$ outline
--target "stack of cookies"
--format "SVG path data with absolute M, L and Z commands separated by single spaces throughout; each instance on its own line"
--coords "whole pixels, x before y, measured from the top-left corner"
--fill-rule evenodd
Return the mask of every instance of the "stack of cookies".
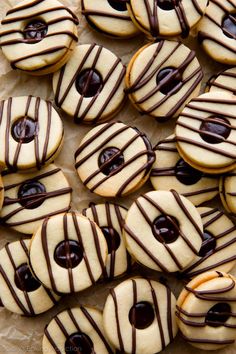
M 45 328 L 42 343 L 43 354 L 113 354 L 154 354 L 164 350 L 176 337 L 178 329 L 183 342 L 204 350 L 217 350 L 236 342 L 236 278 L 230 274 L 236 263 L 236 68 L 225 69 L 211 77 L 202 94 L 201 87 L 205 74 L 195 52 L 186 45 L 184 39 L 196 34 L 202 47 L 211 58 L 220 63 L 236 65 L 236 27 L 235 22 L 236 2 L 232 0 L 80 0 L 81 12 L 93 32 L 115 39 L 129 39 L 145 37 L 145 44 L 132 55 L 126 67 L 120 58 L 108 48 L 96 43 L 78 43 L 78 19 L 71 9 L 56 0 L 23 0 L 10 9 L 1 22 L 0 43 L 4 55 L 13 69 L 36 77 L 49 74 L 55 102 L 31 95 L 12 97 L 0 101 L 0 167 L 0 225 L 10 232 L 14 230 L 22 234 L 17 241 L 7 243 L 0 251 L 0 298 L 2 307 L 16 314 L 31 317 L 44 313 L 57 305 L 61 298 L 91 288 L 95 292 L 97 283 L 109 290 L 103 310 L 84 305 L 65 309 L 52 318 Z M 67 141 L 63 121 L 64 117 L 79 130 L 79 124 L 93 125 L 78 143 L 74 156 L 74 167 L 88 195 L 87 207 L 82 210 L 72 209 L 72 188 L 63 170 L 54 161 Z M 149 136 L 137 127 L 113 119 L 130 102 L 138 114 L 154 118 L 153 125 L 161 123 L 163 132 L 170 119 L 174 123 L 173 133 L 158 141 L 156 136 Z M 183 289 L 178 293 L 159 273 L 176 278 Z M 218 196 L 218 203 L 210 201 Z M 146 190 L 138 193 L 145 184 Z

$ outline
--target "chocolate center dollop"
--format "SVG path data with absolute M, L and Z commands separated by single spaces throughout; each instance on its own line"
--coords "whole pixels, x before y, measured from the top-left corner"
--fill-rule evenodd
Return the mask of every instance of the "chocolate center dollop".
M 18 191 L 18 196 L 19 202 L 24 208 L 29 209 L 34 209 L 40 206 L 45 200 L 46 195 L 42 195 L 46 193 L 46 188 L 43 184 L 38 181 L 29 181 L 21 185 Z
M 224 33 L 227 37 L 234 39 L 236 39 L 236 13 L 231 13 L 233 14 L 228 14 L 224 17 L 222 21 L 222 25 L 221 26 Z
M 98 160 L 99 168 L 100 168 L 102 173 L 108 176 L 117 169 L 124 164 L 124 157 L 123 155 L 118 148 L 112 147 L 104 149 L 101 153 Z
M 87 69 L 85 70 L 84 70 L 77 76 L 76 81 L 76 88 L 79 93 L 83 96 L 86 97 L 93 97 L 98 94 L 101 90 L 103 86 L 103 81 L 101 76 L 99 72 L 95 70 L 91 69 Z
M 175 242 L 179 236 L 179 224 L 175 218 L 171 216 L 169 216 L 161 215 L 154 220 L 153 225 L 153 233 L 155 237 L 159 242 L 168 244 L 171 243 Z
M 44 39 L 46 37 L 48 30 L 48 26 L 44 21 L 40 20 L 33 20 L 33 21 L 27 24 L 23 31 L 24 38 L 26 39 L 27 43 L 32 44 L 37 43 Z
M 166 95 L 177 89 L 181 86 L 182 86 L 182 75 L 173 67 L 168 67 L 161 70 L 160 70 L 156 77 L 156 84 L 161 86 L 160 88 L 160 92 L 165 95 Z M 172 73 L 176 72 L 175 73 L 175 74 Z
M 27 264 L 25 263 L 21 265 L 16 269 L 15 274 L 14 280 L 16 285 L 20 290 L 28 292 L 32 292 L 38 289 L 41 285 L 33 276 Z
M 70 267 L 70 269 L 74 268 L 79 265 L 83 258 L 83 250 L 79 243 L 77 241 L 71 240 L 65 240 L 58 244 L 58 245 L 55 250 L 54 254 L 54 258 L 57 264 L 64 268 L 69 269 Z
M 94 347 L 92 340 L 91 341 L 90 337 L 83 333 L 79 333 L 79 332 L 71 335 L 66 339 L 65 346 L 65 353 L 68 354 L 89 354 L 94 353 L 93 347 Z
M 229 304 L 227 303 L 219 303 L 215 305 L 208 311 L 208 312 L 205 319 L 205 323 L 209 326 L 214 327 L 219 327 L 223 325 L 229 318 L 231 315 L 231 308 Z
M 166 11 L 172 10 L 177 6 L 178 6 L 180 0 L 156 0 L 157 6 L 164 10 L 168 10 Z
M 32 119 L 28 117 L 22 117 L 15 121 L 12 126 L 11 131 L 12 137 L 13 137 L 15 141 L 25 144 L 30 142 L 33 141 L 37 133 L 37 123 Z
M 231 130 L 229 121 L 227 119 L 220 117 L 210 117 L 205 120 L 202 123 L 200 127 L 200 136 L 201 136 L 203 140 L 211 144 L 218 144 L 222 142 L 226 139 L 227 139 L 230 134 Z M 207 133 L 211 133 L 215 135 L 213 135 L 205 134 Z
M 129 320 L 130 322 L 135 328 L 140 329 L 144 329 L 148 327 L 153 323 L 155 316 L 154 311 L 152 305 L 148 302 L 142 301 L 144 302 L 139 302 L 134 305 L 130 310 L 129 315 Z
M 121 240 L 120 241 L 120 237 L 118 233 L 114 228 L 110 227 L 101 227 L 101 229 L 106 240 L 108 248 L 108 254 L 110 254 L 113 252 L 111 251 L 115 251 L 119 248 Z
M 127 5 L 126 7 L 127 0 L 107 0 L 111 7 L 116 10 L 119 11 L 124 12 L 122 11 L 127 11 Z
M 203 174 L 202 172 L 195 169 L 188 164 L 182 159 L 180 159 L 177 163 L 175 167 L 175 174 L 178 181 L 185 185 L 192 185 L 196 183 L 202 178 Z
M 208 231 L 204 230 L 203 235 L 203 240 L 201 248 L 198 255 L 201 257 L 203 257 L 207 255 L 210 252 L 214 250 L 215 250 L 216 246 L 216 238 Z

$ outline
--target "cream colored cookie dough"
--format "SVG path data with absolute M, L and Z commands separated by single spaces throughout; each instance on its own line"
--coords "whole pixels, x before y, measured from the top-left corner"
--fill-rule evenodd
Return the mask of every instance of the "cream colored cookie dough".
M 38 172 L 32 173 L 11 173 L 3 176 L 3 180 L 5 191 L 4 201 L 2 210 L 0 212 L 0 221 L 2 225 L 10 227 L 25 234 L 33 234 L 42 223 L 42 222 L 46 217 L 68 211 L 70 208 L 72 190 L 62 170 L 52 163 L 50 165 L 42 169 Z
M 219 178 L 215 176 L 205 174 L 200 171 L 194 169 L 181 158 L 176 147 L 176 141 L 174 135 L 171 135 L 158 143 L 154 149 L 156 153 L 156 159 L 151 172 L 151 180 L 153 187 L 157 190 L 167 190 L 174 189 L 180 194 L 186 197 L 195 205 L 199 205 L 215 197 L 219 191 Z
M 190 344 L 197 348 L 205 350 L 216 350 L 221 349 L 230 344 L 234 343 L 236 339 L 236 319 L 235 315 L 236 309 L 236 279 L 231 275 L 218 271 L 210 271 L 202 274 L 196 277 L 189 283 L 185 287 L 182 291 L 177 301 L 177 313 L 176 311 L 177 322 L 183 338 Z
M 106 279 L 112 280 L 126 273 L 131 265 L 131 260 L 126 250 L 125 244 L 122 233 L 124 223 L 127 213 L 127 209 L 117 204 L 107 202 L 104 204 L 98 204 L 90 203 L 90 207 L 83 210 L 83 215 L 87 217 L 91 220 L 95 222 L 101 229 L 106 239 L 108 247 L 108 258 L 106 264 Z
M 141 278 L 133 278 L 123 282 L 111 290 L 104 307 L 103 320 L 105 331 L 109 340 L 118 351 L 130 354 L 151 354 L 161 352 L 173 340 L 177 333 L 177 327 L 174 314 L 175 310 L 176 300 L 170 289 L 162 284 L 155 281 Z
M 231 93 L 235 95 L 236 93 L 236 67 L 234 67 L 221 72 L 217 75 L 215 75 L 209 79 L 207 86 L 207 90 L 210 92 L 220 91 L 221 92 L 227 92 Z
M 20 97 L 10 97 L 8 100 L 0 101 L 0 139 L 1 143 L 0 156 L 0 165 L 11 170 L 20 170 L 39 169 L 48 164 L 57 156 L 63 143 L 64 131 L 62 120 L 50 101 L 45 101 L 38 97 L 26 96 Z
M 93 307 L 78 307 L 70 308 L 59 313 L 55 316 L 45 328 L 42 346 L 43 354 L 51 354 L 58 353 L 63 354 L 75 352 L 91 353 L 112 354 L 113 352 L 104 335 L 104 332 L 102 318 L 102 313 Z
M 224 207 L 227 211 L 229 213 L 233 216 L 235 216 L 236 214 L 236 193 L 235 195 L 236 187 L 236 170 L 233 170 L 233 171 L 226 174 L 221 177 L 220 182 L 220 195 L 221 201 Z
M 236 64 L 235 20 L 236 2 L 235 0 L 210 0 L 205 15 L 198 25 L 198 32 L 199 40 L 207 54 L 215 60 L 222 63 L 232 65 Z
M 191 100 L 191 101 L 184 109 L 177 120 L 175 133 L 178 151 L 185 161 L 192 165 L 195 168 L 208 173 L 218 174 L 232 170 L 234 168 L 236 160 L 236 131 L 235 127 L 236 109 L 236 100 L 235 96 L 229 93 L 217 92 L 209 92 Z
M 34 316 L 42 313 L 48 310 L 56 304 L 60 297 L 50 290 L 45 288 L 38 280 L 36 280 L 28 265 L 29 256 L 28 252 L 30 240 L 26 239 L 22 239 L 22 240 L 9 243 L 0 251 L 0 286 L 1 300 L 5 308 L 12 312 L 22 315 L 29 316 Z
M 204 231 L 203 233 L 204 239 L 203 243 L 198 255 L 182 274 L 187 278 L 191 278 L 206 271 L 213 270 L 228 272 L 234 267 L 236 259 L 236 228 L 232 221 L 228 218 L 224 212 L 216 208 L 201 207 L 197 209 L 202 218 Z
M 131 17 L 136 26 L 147 35 L 155 38 L 161 36 L 171 36 L 182 35 L 183 37 L 187 37 L 191 28 L 197 24 L 202 17 L 206 9 L 208 1 L 206 0 L 172 0 L 168 1 L 162 0 L 130 0 L 127 6 Z
M 127 69 L 126 80 L 127 93 L 132 102 L 138 110 L 145 114 L 152 116 L 160 121 L 164 121 L 174 117 L 177 117 L 184 107 L 191 99 L 199 94 L 201 82 L 203 75 L 202 69 L 194 52 L 178 41 L 161 40 L 156 43 L 147 44 L 136 53 L 131 60 Z
M 64 6 L 57 0 L 23 0 L 8 11 L 1 23 L 0 38 L 0 44 L 4 54 L 11 64 L 13 69 L 19 69 L 33 75 L 43 75 L 48 74 L 60 69 L 68 60 L 78 40 L 77 28 L 78 20 L 75 14 L 68 8 Z
M 47 287 L 57 292 L 64 293 L 72 293 L 84 290 L 94 284 L 106 270 L 105 265 L 107 254 L 107 246 L 105 238 L 101 230 L 94 222 L 79 214 L 72 212 L 57 215 L 46 219 L 33 236 L 30 248 L 30 263 L 33 270 L 39 280 Z
M 61 70 L 54 74 L 53 81 L 53 88 L 55 96 L 55 103 L 66 112 L 69 116 L 73 117 L 76 123 L 95 123 L 107 120 L 119 111 L 124 100 L 125 96 L 124 90 L 125 86 L 124 78 L 126 70 L 120 59 L 113 53 L 109 50 L 99 45 L 93 44 L 84 44 L 77 46 L 69 62 Z
M 105 35 L 111 36 L 117 38 L 128 38 L 136 36 L 140 33 L 137 27 L 133 23 L 129 15 L 125 1 L 109 0 L 101 0 L 97 1 L 91 0 L 82 0 L 82 12 L 85 16 L 88 22 L 93 29 Z
M 75 152 L 76 168 L 79 176 L 83 184 L 91 191 L 99 195 L 107 197 L 124 196 L 129 194 L 142 186 L 149 176 L 152 165 L 155 160 L 155 156 L 150 143 L 145 134 L 141 133 L 137 128 L 133 128 L 120 122 L 113 122 L 100 125 L 89 132 L 80 143 L 79 149 Z
M 182 270 L 191 263 L 198 254 L 202 244 L 203 238 L 202 232 L 203 228 L 201 218 L 197 210 L 189 200 L 173 191 L 151 191 L 139 197 L 132 205 L 128 212 L 124 227 L 124 233 L 128 250 L 134 258 L 141 264 L 147 267 L 158 271 L 169 272 L 174 272 Z

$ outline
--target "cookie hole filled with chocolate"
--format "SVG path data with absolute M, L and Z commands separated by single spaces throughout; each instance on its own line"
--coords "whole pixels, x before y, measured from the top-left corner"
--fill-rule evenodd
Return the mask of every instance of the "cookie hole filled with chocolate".
M 94 346 L 92 341 L 89 336 L 85 335 L 87 334 L 77 332 L 71 335 L 66 339 L 65 346 L 65 353 L 68 354 L 79 354 L 77 353 L 84 354 L 89 354 L 94 353 Z
M 205 322 L 208 326 L 215 327 L 219 327 L 224 325 L 226 321 L 230 318 L 231 314 L 231 308 L 229 304 L 227 303 L 219 303 L 215 305 L 208 311 L 208 312 L 205 318 Z
M 11 133 L 11 134 L 14 140 L 23 144 L 25 144 L 29 143 L 34 140 L 37 133 L 37 122 L 36 122 L 32 119 L 28 117 L 22 117 L 18 119 L 12 124 Z
M 159 71 L 159 72 L 156 77 L 156 84 L 161 87 L 160 88 L 160 92 L 164 95 L 168 95 L 167 94 L 173 93 L 179 89 L 182 85 L 182 75 L 177 71 L 179 70 L 173 67 L 168 67 Z
M 124 12 L 122 11 L 127 11 L 127 5 L 126 7 L 127 0 L 107 0 L 110 6 L 114 9 L 118 11 Z
M 156 0 L 157 6 L 164 10 L 169 11 L 169 10 L 173 10 L 175 7 L 179 5 L 179 1 L 181 0 Z
M 70 269 L 77 267 L 79 265 L 83 258 L 83 250 L 79 243 L 77 241 L 71 240 L 65 240 L 61 242 L 57 245 L 57 246 L 54 253 L 54 258 L 57 264 L 63 268 Z
M 202 178 L 203 174 L 202 172 L 195 169 L 184 161 L 183 159 L 180 159 L 177 163 L 175 167 L 175 174 L 178 181 L 185 185 L 192 185 L 196 183 Z
M 41 285 L 33 276 L 30 270 L 28 265 L 25 263 L 21 265 L 16 269 L 15 274 L 14 280 L 17 287 L 19 289 L 23 291 L 30 292 L 32 292 L 38 289 Z
M 101 227 L 101 229 L 106 240 L 108 248 L 108 254 L 110 254 L 114 251 L 115 251 L 119 248 L 121 240 L 120 241 L 120 237 L 118 233 L 114 228 L 110 227 Z
M 153 234 L 156 239 L 160 242 L 164 244 L 169 244 L 175 242 L 179 236 L 179 224 L 177 220 L 174 217 L 166 215 L 161 215 L 155 219 L 153 223 Z
M 26 209 L 33 209 L 37 208 L 42 205 L 45 200 L 46 196 L 46 188 L 43 184 L 38 181 L 27 181 L 27 182 L 21 185 L 18 191 L 18 195 L 19 203 Z
M 137 329 L 144 329 L 150 326 L 153 322 L 155 318 L 153 307 L 149 302 L 142 301 L 137 303 L 130 309 L 129 316 L 129 320 L 132 325 Z
M 203 242 L 200 250 L 198 254 L 200 257 L 204 257 L 205 256 L 210 252 L 214 251 L 216 247 L 216 239 L 209 231 L 205 230 L 204 229 L 203 236 Z
M 102 90 L 103 86 L 103 80 L 101 75 L 97 70 L 93 69 L 85 69 L 87 70 L 83 70 L 77 77 L 75 83 L 77 91 L 84 97 L 93 97 L 99 93 Z
M 124 158 L 123 154 L 119 149 L 114 147 L 104 149 L 99 155 L 98 164 L 100 169 L 102 173 L 108 176 L 113 172 L 114 172 L 120 167 L 124 164 Z
M 203 140 L 211 144 L 218 144 L 224 142 L 229 136 L 231 132 L 230 122 L 225 118 L 221 117 L 215 117 L 213 116 L 208 118 L 203 121 L 200 127 L 200 133 L 199 133 Z
M 236 13 L 229 13 L 224 17 L 222 21 L 222 25 L 221 25 L 223 33 L 228 37 L 234 39 L 236 39 Z
M 39 19 L 34 19 L 36 20 L 33 20 L 27 24 L 23 31 L 23 35 L 25 39 L 28 44 L 34 44 L 39 42 L 45 38 L 48 32 L 48 26 L 43 20 Z

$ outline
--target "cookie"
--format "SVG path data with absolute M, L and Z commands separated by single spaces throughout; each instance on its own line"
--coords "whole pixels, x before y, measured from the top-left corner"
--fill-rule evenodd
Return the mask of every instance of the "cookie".
M 1 23 L 0 38 L 0 43 L 3 53 L 11 65 L 13 69 L 18 69 L 33 75 L 43 75 L 48 74 L 60 69 L 68 60 L 78 40 L 77 28 L 78 20 L 75 14 L 68 8 L 64 6 L 57 0 L 23 0 L 8 11 Z
M 104 335 L 104 332 L 102 320 L 102 314 L 99 310 L 89 307 L 84 307 L 76 307 L 65 310 L 56 315 L 46 327 L 44 333 L 42 348 L 43 354 L 50 354 L 81 353 L 113 354 L 113 352 Z
M 58 107 L 62 108 L 67 114 L 73 118 L 76 123 L 95 123 L 107 120 L 111 118 L 119 111 L 124 101 L 125 95 L 124 91 L 125 85 L 124 78 L 126 69 L 119 58 L 109 50 L 99 45 L 93 44 L 84 44 L 76 47 L 72 57 L 66 65 L 61 70 L 54 74 L 53 79 L 53 88 L 55 96 L 55 101 Z
M 72 190 L 62 170 L 52 163 L 50 165 L 35 173 L 12 173 L 4 175 L 3 178 L 5 193 L 3 207 L 0 213 L 0 224 L 9 227 L 25 234 L 33 234 L 42 223 L 42 222 L 46 217 L 68 211 L 70 208 Z
M 220 182 L 220 195 L 221 201 L 224 207 L 230 215 L 235 216 L 236 216 L 236 196 L 235 192 L 236 184 L 236 170 L 233 170 L 233 171 L 226 174 L 221 177 Z
M 167 120 L 173 117 L 177 117 L 184 107 L 191 99 L 199 94 L 201 82 L 203 75 L 202 69 L 197 59 L 194 51 L 188 48 L 179 41 L 161 40 L 156 43 L 147 44 L 138 51 L 133 57 L 128 65 L 126 77 L 126 91 L 129 95 L 130 99 L 137 109 L 144 114 L 147 114 L 161 121 Z
M 89 131 L 80 144 L 79 148 L 75 154 L 75 158 L 76 162 L 75 167 L 82 182 L 90 191 L 102 196 L 107 197 L 124 196 L 129 194 L 141 187 L 148 178 L 152 165 L 155 160 L 155 154 L 147 137 L 136 128 L 133 128 L 120 122 L 110 122 L 99 126 Z
M 231 93 L 235 95 L 236 93 L 236 68 L 231 68 L 221 72 L 217 75 L 211 77 L 207 84 L 207 91 L 213 92 L 216 91 L 227 92 Z
M 224 212 L 216 208 L 200 207 L 198 210 L 202 218 L 204 231 L 203 233 L 204 239 L 203 243 L 198 255 L 190 265 L 183 271 L 182 276 L 186 278 L 192 278 L 201 273 L 212 270 L 218 270 L 228 272 L 232 269 L 235 264 L 236 260 L 236 227 L 233 223 L 224 213 Z
M 2 178 L 0 174 L 0 212 L 1 210 L 3 205 L 4 197 L 4 188 Z
M 135 36 L 140 33 L 137 27 L 133 23 L 129 15 L 127 8 L 126 1 L 114 0 L 102 0 L 98 1 L 88 0 L 82 0 L 82 12 L 85 16 L 88 23 L 94 30 L 99 32 L 102 34 L 110 36 L 117 38 L 130 38 Z
M 130 0 L 127 6 L 131 17 L 135 25 L 148 36 L 156 38 L 160 36 L 171 36 L 182 35 L 182 37 L 187 37 L 191 28 L 195 26 L 204 14 L 208 0 L 138 0 Z
M 210 57 L 217 61 L 225 64 L 234 65 L 236 64 L 236 45 L 235 41 L 236 37 L 235 24 L 235 16 L 236 6 L 235 1 L 229 0 L 221 1 L 223 0 L 209 0 L 209 4 L 206 11 L 205 15 L 198 25 L 198 37 L 201 44 L 203 48 Z
M 236 115 L 235 111 L 236 107 L 236 100 L 235 96 L 229 93 L 217 92 L 209 92 L 191 100 L 180 115 L 177 121 L 175 133 L 176 137 L 178 151 L 185 161 L 195 168 L 207 173 L 217 174 L 229 171 L 234 168 L 236 160 L 236 136 L 235 121 Z
M 32 239 L 30 249 L 30 258 L 31 266 L 38 279 L 47 287 L 56 292 L 65 293 L 72 293 L 84 290 L 94 284 L 99 279 L 102 274 L 106 274 L 105 264 L 107 256 L 107 247 L 105 238 L 99 227 L 92 221 L 82 215 L 71 212 L 57 215 L 49 218 L 44 219 L 43 224 L 37 230 Z
M 83 215 L 87 217 L 98 225 L 102 231 L 106 239 L 107 244 L 108 248 L 108 258 L 106 264 L 106 275 L 105 279 L 112 280 L 117 277 L 121 276 L 129 270 L 131 265 L 131 261 L 129 256 L 126 250 L 125 244 L 122 233 L 125 218 L 127 214 L 127 209 L 119 205 L 106 202 L 105 204 L 98 204 L 90 203 L 89 208 L 83 210 Z
M 150 354 L 157 353 L 162 350 L 173 340 L 177 333 L 177 327 L 174 314 L 176 302 L 176 299 L 169 288 L 155 281 L 141 278 L 133 278 L 123 282 L 111 290 L 105 304 L 103 316 L 104 329 L 109 340 L 117 350 L 123 353 L 132 354 Z
M 200 349 L 207 350 L 214 350 L 221 349 L 227 345 L 235 342 L 236 336 L 236 319 L 235 315 L 236 309 L 236 287 L 235 278 L 228 274 L 218 271 L 210 271 L 202 274 L 193 279 L 182 291 L 177 301 L 177 313 L 176 311 L 177 322 L 183 338 L 190 344 Z
M 50 290 L 42 286 L 35 278 L 28 265 L 29 257 L 28 253 L 30 240 L 23 240 L 17 241 L 6 244 L 4 248 L 0 252 L 0 286 L 1 300 L 4 307 L 10 311 L 21 315 L 30 316 L 35 316 L 48 310 L 56 304 L 60 297 Z
M 218 195 L 219 185 L 219 179 L 215 176 L 205 174 L 193 168 L 181 158 L 176 147 L 176 141 L 174 135 L 171 136 L 159 142 L 154 149 L 156 153 L 156 159 L 151 172 L 151 182 L 155 190 L 167 190 L 174 189 L 180 194 L 186 197 L 195 205 L 199 205 L 213 198 Z
M 8 100 L 0 101 L 0 139 L 1 143 L 0 156 L 0 167 L 6 167 L 11 170 L 27 170 L 35 168 L 39 169 L 53 161 L 60 151 L 63 142 L 64 132 L 62 120 L 57 112 L 53 107 L 51 102 L 45 101 L 38 97 L 26 96 L 20 97 L 10 97 Z
M 126 238 L 126 246 L 131 255 L 141 264 L 157 271 L 170 272 L 174 272 L 182 270 L 189 265 L 198 254 L 202 245 L 203 237 L 202 233 L 203 229 L 201 218 L 197 210 L 191 202 L 186 198 L 172 190 L 170 191 L 151 191 L 141 196 L 133 203 L 128 212 L 124 227 L 124 234 Z

